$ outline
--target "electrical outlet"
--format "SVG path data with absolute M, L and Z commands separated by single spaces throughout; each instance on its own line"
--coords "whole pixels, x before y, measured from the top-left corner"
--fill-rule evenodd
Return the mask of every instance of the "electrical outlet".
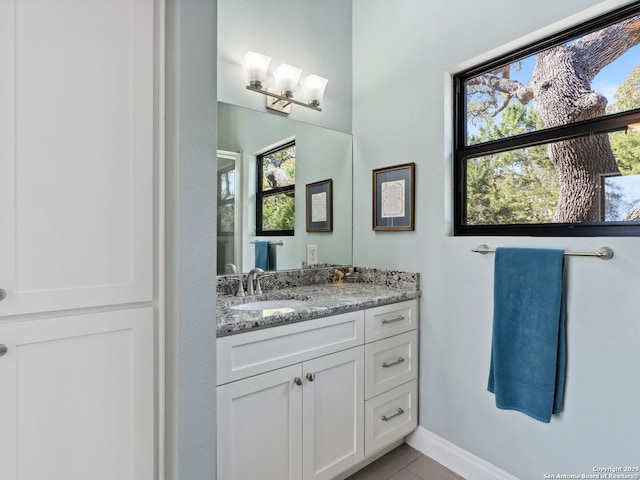
M 316 245 L 307 245 L 307 256 L 306 254 L 307 260 L 307 264 L 310 265 L 314 265 L 318 264 L 318 246 Z

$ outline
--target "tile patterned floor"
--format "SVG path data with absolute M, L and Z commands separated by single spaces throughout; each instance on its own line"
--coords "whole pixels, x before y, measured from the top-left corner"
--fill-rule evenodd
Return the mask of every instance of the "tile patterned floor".
M 403 444 L 358 472 L 348 478 L 347 480 L 464 480 L 463 478 L 430 458 L 423 455 L 419 452 L 405 444 Z

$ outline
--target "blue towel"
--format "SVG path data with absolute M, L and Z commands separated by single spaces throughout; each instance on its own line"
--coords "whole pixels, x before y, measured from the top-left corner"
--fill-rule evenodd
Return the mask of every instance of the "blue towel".
M 277 270 L 277 245 L 273 243 L 269 243 L 268 249 L 269 255 L 269 270 L 273 271 Z
M 265 271 L 269 270 L 269 241 L 255 241 L 255 267 L 263 269 Z
M 552 414 L 562 412 L 566 361 L 565 316 L 563 279 L 564 251 L 553 249 L 497 248 L 495 259 L 493 337 L 488 390 L 494 394 L 497 408 L 519 411 L 537 420 L 548 423 Z

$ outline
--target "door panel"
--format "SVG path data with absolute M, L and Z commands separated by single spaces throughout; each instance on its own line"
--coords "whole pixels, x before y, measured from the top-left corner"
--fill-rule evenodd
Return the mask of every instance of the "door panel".
M 291 366 L 217 387 L 218 430 L 218 478 L 228 480 L 246 480 L 250 479 L 271 480 L 300 480 L 302 473 L 302 385 L 297 385 L 293 379 L 301 377 L 301 364 Z
M 304 444 L 303 463 L 305 480 L 328 480 L 364 459 L 364 350 L 362 346 L 312 360 L 304 363 L 304 413 L 303 422 Z
M 0 237 L 0 287 L 8 292 L 5 300 L 0 303 L 0 316 L 92 306 L 152 300 L 153 242 L 154 81 L 154 0 L 63 0 L 52 2 L 17 0 L 0 0 L 0 120 Z
M 153 311 L 150 307 L 128 310 L 0 324 L 0 343 L 8 347 L 7 353 L 0 358 L 0 416 L 3 420 L 3 433 L 0 437 L 0 478 L 10 480 L 111 480 L 115 478 L 126 480 L 153 480 L 154 470 Z

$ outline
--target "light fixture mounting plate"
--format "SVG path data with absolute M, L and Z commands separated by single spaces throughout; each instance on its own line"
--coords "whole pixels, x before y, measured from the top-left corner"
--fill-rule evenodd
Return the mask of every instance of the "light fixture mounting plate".
M 266 108 L 288 115 L 291 111 L 291 102 L 266 95 Z M 271 93 L 278 95 L 280 95 L 280 92 L 276 90 L 271 88 L 267 88 L 266 90 Z

